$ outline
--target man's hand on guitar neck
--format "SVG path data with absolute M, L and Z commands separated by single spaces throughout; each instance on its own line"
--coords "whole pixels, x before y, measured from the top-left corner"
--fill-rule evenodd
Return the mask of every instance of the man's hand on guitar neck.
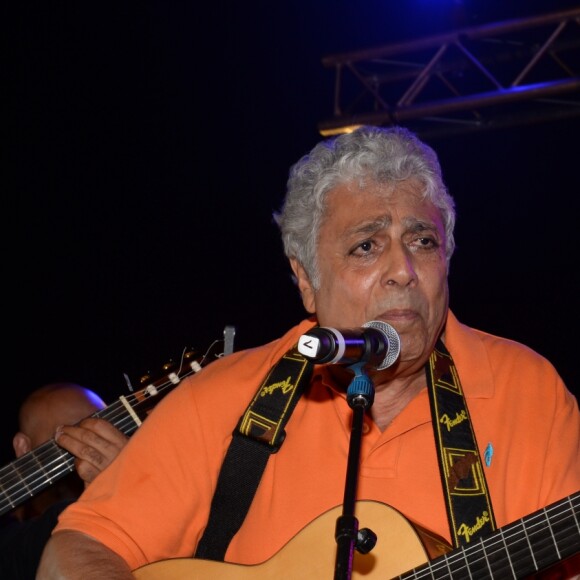
M 75 456 L 75 468 L 78 474 L 87 485 L 115 459 L 128 440 L 126 436 L 109 422 L 103 419 L 93 417 L 89 417 L 74 425 L 63 425 L 58 427 L 55 435 L 55 439 L 58 445 Z

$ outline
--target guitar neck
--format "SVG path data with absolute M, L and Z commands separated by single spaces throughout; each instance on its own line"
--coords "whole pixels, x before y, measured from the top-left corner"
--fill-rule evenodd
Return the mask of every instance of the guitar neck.
M 0 516 L 8 512 L 53 484 L 69 473 L 74 470 L 74 456 L 59 446 L 53 438 L 0 469 Z M 149 383 L 146 387 L 127 396 L 122 396 L 109 406 L 90 416 L 105 419 L 127 436 L 131 436 L 146 417 L 148 412 L 166 395 L 178 385 L 186 376 L 199 371 L 202 367 L 195 357 L 196 352 L 192 350 L 183 354 L 179 369 L 168 374 L 158 381 Z
M 9 511 L 53 484 L 69 473 L 74 470 L 74 456 L 62 448 L 52 439 L 0 469 L 0 515 Z M 128 411 L 123 401 L 119 400 L 112 405 L 92 415 L 94 417 L 100 417 L 108 420 L 127 436 L 131 436 L 145 416 L 139 417 L 137 410 Z
M 423 578 L 474 578 L 524 578 L 578 553 L 580 549 L 580 491 L 568 497 L 502 528 L 471 545 L 466 545 L 439 557 L 398 577 L 403 580 Z

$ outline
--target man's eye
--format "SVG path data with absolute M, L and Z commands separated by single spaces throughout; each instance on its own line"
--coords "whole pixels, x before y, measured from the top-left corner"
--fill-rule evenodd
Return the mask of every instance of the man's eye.
M 352 248 L 350 252 L 351 255 L 361 257 L 366 256 L 372 254 L 375 248 L 375 245 L 372 240 L 365 240 Z
M 357 247 L 360 249 L 364 252 L 370 252 L 373 246 L 371 241 L 366 241 L 361 244 Z
M 439 247 L 439 245 L 437 241 L 432 238 L 428 237 L 421 237 L 416 239 L 414 243 L 418 245 L 419 247 L 424 248 L 435 248 Z

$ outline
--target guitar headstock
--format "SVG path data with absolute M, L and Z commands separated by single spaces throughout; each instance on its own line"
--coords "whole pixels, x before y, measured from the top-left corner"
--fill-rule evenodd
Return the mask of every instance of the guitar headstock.
M 156 374 L 149 371 L 139 379 L 140 391 L 146 391 L 145 395 L 149 394 L 154 395 L 157 387 L 161 387 L 168 381 L 174 383 L 179 382 L 184 378 L 195 372 L 199 372 L 202 368 L 203 356 L 195 349 L 186 347 L 178 361 L 171 359 L 162 365 L 161 370 L 161 377 L 155 380 L 152 377 Z
M 161 366 L 161 378 L 153 379 L 154 373 L 149 372 L 143 375 L 139 381 L 140 389 L 130 395 L 135 401 L 131 406 L 141 419 L 166 395 L 186 377 L 198 372 L 205 366 L 227 354 L 224 350 L 225 340 L 215 340 L 204 353 L 188 346 L 184 348 L 178 361 L 171 359 Z

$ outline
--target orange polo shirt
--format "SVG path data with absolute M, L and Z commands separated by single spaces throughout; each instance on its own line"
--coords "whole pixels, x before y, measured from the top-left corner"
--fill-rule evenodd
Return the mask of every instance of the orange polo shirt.
M 270 368 L 314 323 L 306 319 L 279 339 L 261 347 L 233 353 L 206 366 L 202 371 L 186 379 L 155 408 L 113 464 L 90 485 L 81 498 L 62 514 L 57 529 L 75 529 L 94 537 L 124 558 L 133 569 L 166 558 L 191 557 L 204 530 L 221 463 L 231 439 L 231 433 Z M 446 329 L 446 346 L 452 355 L 463 386 L 480 452 L 492 447 L 491 461 L 483 465 L 498 526 L 502 526 L 580 489 L 580 415 L 575 397 L 568 391 L 549 362 L 523 345 L 466 327 L 449 312 Z M 244 524 L 231 543 L 225 560 L 248 564 L 266 561 L 315 518 L 343 503 L 352 411 L 343 396 L 326 384 L 324 366 L 316 366 L 309 391 L 302 397 L 286 427 L 287 436 L 280 451 L 271 456 Z M 446 538 L 450 538 L 434 440 L 427 390 L 422 390 L 382 434 L 370 419 L 365 419 L 357 497 L 387 504 L 414 522 Z M 326 541 L 334 547 L 334 537 Z

